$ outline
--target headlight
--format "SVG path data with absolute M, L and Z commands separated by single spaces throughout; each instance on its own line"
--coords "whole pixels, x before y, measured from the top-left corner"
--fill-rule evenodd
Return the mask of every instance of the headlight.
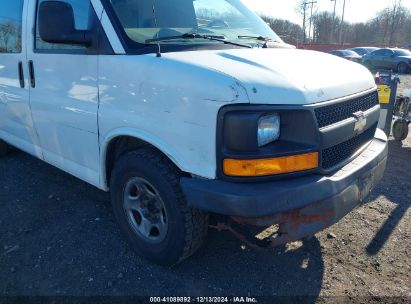
M 280 115 L 277 113 L 273 114 L 272 114 L 264 116 L 259 119 L 258 126 L 258 143 L 259 147 L 262 147 L 278 139 L 280 135 Z

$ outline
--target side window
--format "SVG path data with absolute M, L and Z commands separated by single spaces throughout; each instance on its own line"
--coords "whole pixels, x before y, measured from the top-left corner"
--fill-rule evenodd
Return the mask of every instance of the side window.
M 22 49 L 22 18 L 23 4 L 24 0 L 0 0 L 0 53 L 20 53 Z
M 375 51 L 373 54 L 377 56 L 384 56 L 384 50 L 377 50 L 379 51 Z
M 90 19 L 91 5 L 89 0 L 57 0 L 59 1 L 67 3 L 71 5 L 73 9 L 75 20 L 75 25 L 77 30 L 85 30 L 89 29 Z M 46 42 L 41 39 L 39 34 L 38 25 L 38 10 L 41 3 L 48 0 L 38 0 L 37 9 L 37 18 L 35 46 L 35 50 L 81 50 L 86 48 L 84 46 L 65 44 L 55 44 Z M 10 1 L 8 0 L 2 0 L 5 1 Z

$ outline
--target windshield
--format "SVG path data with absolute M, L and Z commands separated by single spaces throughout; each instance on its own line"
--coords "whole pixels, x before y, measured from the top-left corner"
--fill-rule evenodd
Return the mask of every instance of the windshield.
M 329 53 L 339 56 L 357 56 L 359 55 L 355 52 L 350 50 L 338 50 L 334 51 L 332 51 Z
M 351 50 L 357 54 L 362 55 L 368 54 L 367 53 L 369 52 L 365 49 L 353 49 Z
M 340 51 L 342 55 L 343 54 L 345 56 L 357 56 L 359 55 L 355 52 L 350 50 L 342 50 L 344 51 Z
M 234 41 L 240 43 L 259 43 L 256 37 L 263 37 L 269 40 L 283 42 L 270 28 L 263 20 L 243 5 L 240 0 L 110 0 L 111 5 L 127 35 L 131 40 L 138 43 L 145 44 L 152 39 L 156 39 L 164 37 L 177 36 L 188 33 L 192 33 L 220 37 L 228 41 Z M 158 41 L 165 44 L 176 43 L 219 43 L 215 41 L 179 38 L 170 40 Z
M 365 55 L 370 53 L 376 50 L 378 50 L 378 48 L 355 48 L 351 50 L 360 55 Z
M 398 56 L 411 56 L 411 52 L 406 50 L 394 50 L 394 53 Z

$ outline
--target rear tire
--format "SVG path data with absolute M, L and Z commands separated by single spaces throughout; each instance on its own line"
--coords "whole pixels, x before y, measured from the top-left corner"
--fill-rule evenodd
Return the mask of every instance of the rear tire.
M 180 171 L 164 156 L 156 150 L 149 148 L 144 148 L 125 155 L 116 163 L 111 177 L 111 197 L 114 213 L 122 231 L 135 251 L 141 256 L 157 264 L 169 266 L 179 263 L 190 256 L 199 249 L 206 237 L 208 230 L 208 214 L 188 206 L 179 184 L 181 176 Z
M 396 141 L 402 141 L 406 139 L 408 135 L 409 130 L 408 123 L 404 120 L 400 119 L 395 121 L 393 127 L 393 136 Z
M 6 155 L 9 151 L 10 149 L 9 145 L 5 142 L 1 140 L 0 141 L 0 157 L 2 157 Z
M 409 69 L 409 66 L 405 63 L 401 62 L 400 64 L 399 62 L 398 68 L 398 72 L 402 74 L 404 74 L 408 73 Z

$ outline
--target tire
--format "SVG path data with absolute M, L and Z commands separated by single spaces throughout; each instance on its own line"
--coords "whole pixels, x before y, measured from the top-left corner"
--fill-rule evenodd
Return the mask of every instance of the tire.
M 398 68 L 397 68 L 399 73 L 404 74 L 406 74 L 409 70 L 409 66 L 405 63 L 402 62 L 398 64 Z
M 395 120 L 393 127 L 393 136 L 396 141 L 402 141 L 406 139 L 408 135 L 409 130 L 408 123 L 404 120 L 399 119 L 401 120 Z
M 124 155 L 116 163 L 111 178 L 111 199 L 115 216 L 123 233 L 136 253 L 150 261 L 160 265 L 169 266 L 179 263 L 197 251 L 205 240 L 208 230 L 208 214 L 188 206 L 179 184 L 181 173 L 168 159 L 156 150 L 149 148 L 144 148 Z M 131 203 L 126 203 L 128 198 Z
M 9 151 L 10 148 L 8 144 L 1 140 L 0 141 L 0 157 L 2 157 L 6 155 Z

